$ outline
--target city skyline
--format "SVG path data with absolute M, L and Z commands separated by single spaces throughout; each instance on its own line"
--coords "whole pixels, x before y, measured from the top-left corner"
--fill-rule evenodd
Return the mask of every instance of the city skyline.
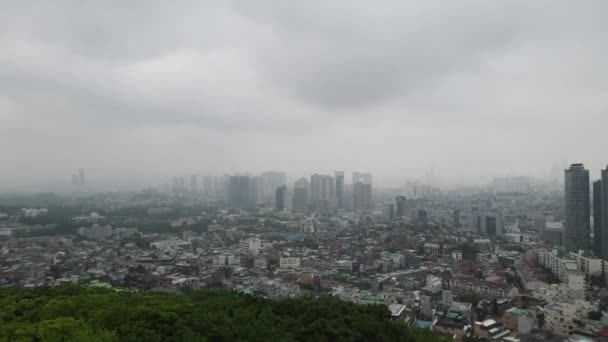
M 608 158 L 605 145 L 608 116 L 608 1 L 518 0 L 312 1 L 74 1 L 30 2 L 7 0 L 0 2 L 0 340 L 7 341 L 434 341 L 608 341 Z

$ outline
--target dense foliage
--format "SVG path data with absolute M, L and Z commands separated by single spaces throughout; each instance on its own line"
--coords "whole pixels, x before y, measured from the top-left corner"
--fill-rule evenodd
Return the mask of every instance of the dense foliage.
M 275 301 L 219 290 L 206 290 L 183 294 L 118 292 L 104 289 L 92 289 L 70 286 L 55 288 L 43 288 L 28 290 L 0 289 L 0 341 L 217 341 L 298 341 L 439 341 L 428 331 L 408 328 L 402 323 L 389 320 L 386 308 L 382 306 L 355 305 L 330 298 L 317 299 L 301 298 Z

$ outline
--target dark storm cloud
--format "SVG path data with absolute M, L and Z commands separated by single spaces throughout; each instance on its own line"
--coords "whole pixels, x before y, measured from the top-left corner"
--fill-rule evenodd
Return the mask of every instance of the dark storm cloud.
M 470 172 L 471 164 L 481 173 L 531 173 L 539 176 L 563 155 L 585 162 L 594 170 L 607 163 L 601 146 L 608 123 L 608 68 L 604 65 L 608 55 L 608 4 L 602 0 L 577 3 L 562 1 L 389 1 L 371 2 L 337 1 L 107 1 L 3 2 L 0 6 L 0 146 L 5 166 L 0 172 L 5 181 L 66 177 L 73 168 L 83 166 L 105 176 L 140 174 L 143 169 L 152 176 L 184 172 L 216 172 L 278 168 L 294 173 L 338 169 L 367 169 L 397 180 L 421 174 L 430 165 L 460 173 Z

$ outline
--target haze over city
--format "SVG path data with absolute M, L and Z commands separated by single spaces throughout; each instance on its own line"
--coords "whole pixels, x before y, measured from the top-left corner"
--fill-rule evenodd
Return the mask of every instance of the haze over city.
M 435 1 L 363 3 L 348 1 L 257 1 L 103 2 L 55 1 L 34 4 L 8 0 L 0 12 L 0 187 L 13 190 L 15 186 L 69 181 L 70 173 L 83 166 L 92 179 L 115 180 L 161 179 L 182 174 L 215 174 L 280 170 L 293 177 L 344 170 L 371 170 L 379 184 L 398 185 L 434 170 L 444 182 L 477 184 L 488 175 L 527 175 L 549 179 L 552 168 L 564 169 L 570 162 L 583 162 L 596 178 L 605 163 L 607 115 L 608 5 L 605 1 L 570 2 L 566 1 Z
M 441 0 L 379 1 L 326 0 L 28 1 L 0 0 L 0 341 L 91 341 L 118 342 L 205 341 L 608 342 L 608 1 Z

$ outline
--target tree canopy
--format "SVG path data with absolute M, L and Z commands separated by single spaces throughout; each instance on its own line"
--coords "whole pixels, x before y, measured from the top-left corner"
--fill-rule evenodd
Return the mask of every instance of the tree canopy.
M 0 341 L 238 341 L 439 341 L 443 339 L 434 336 L 427 330 L 409 328 L 402 322 L 390 321 L 387 309 L 380 305 L 357 305 L 332 298 L 320 298 L 302 297 L 275 301 L 236 293 L 224 290 L 200 290 L 185 294 L 143 293 L 86 288 L 75 286 L 63 286 L 58 288 L 18 289 L 0 289 Z

